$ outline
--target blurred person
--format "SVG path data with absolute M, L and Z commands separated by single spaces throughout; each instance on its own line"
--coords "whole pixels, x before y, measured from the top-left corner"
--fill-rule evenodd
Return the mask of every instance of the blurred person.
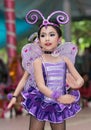
M 8 81 L 8 69 L 2 59 L 0 59 L 0 83 L 2 83 L 6 84 Z

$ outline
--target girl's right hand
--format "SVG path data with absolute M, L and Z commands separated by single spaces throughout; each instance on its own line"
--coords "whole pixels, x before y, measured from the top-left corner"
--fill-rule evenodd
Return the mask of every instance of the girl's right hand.
M 70 104 L 74 102 L 75 102 L 76 98 L 75 96 L 68 94 L 64 94 L 66 95 L 60 96 L 57 100 L 58 102 L 64 104 Z
M 10 109 L 16 102 L 16 98 L 12 98 L 10 102 L 7 107 L 7 109 Z

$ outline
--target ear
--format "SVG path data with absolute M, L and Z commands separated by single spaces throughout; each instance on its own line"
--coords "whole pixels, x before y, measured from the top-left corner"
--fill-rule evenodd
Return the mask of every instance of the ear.
M 58 39 L 58 43 L 60 46 L 62 38 L 63 37 L 59 37 Z

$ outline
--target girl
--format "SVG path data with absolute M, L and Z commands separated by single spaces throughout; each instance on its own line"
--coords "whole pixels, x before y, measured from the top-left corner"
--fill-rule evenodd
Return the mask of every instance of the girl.
M 37 18 L 37 14 L 41 16 L 43 19 L 43 21 L 39 28 L 38 35 L 38 43 L 32 43 L 25 46 L 22 50 L 23 66 L 25 70 L 25 72 L 14 93 L 10 102 L 8 106 L 8 109 L 10 109 L 12 105 L 16 103 L 16 99 L 18 95 L 24 87 L 24 92 L 23 90 L 22 94 L 24 98 L 24 102 L 22 103 L 24 107 L 29 113 L 31 115 L 30 124 L 29 130 L 44 130 L 45 121 L 49 121 L 52 130 L 65 130 L 65 120 L 68 118 L 73 117 L 76 113 L 80 111 L 79 100 L 79 91 L 74 89 L 80 88 L 83 84 L 84 82 L 82 78 L 76 70 L 73 64 L 67 56 L 65 56 L 61 55 L 60 50 L 59 52 L 62 35 L 62 33 L 59 26 L 60 22 L 58 19 L 55 23 L 51 21 L 49 21 L 51 17 L 55 14 L 60 14 L 61 16 L 61 24 L 64 24 L 68 22 L 68 15 L 61 11 L 59 11 L 53 12 L 46 20 L 43 16 L 38 10 L 32 10 L 27 14 L 26 19 L 28 23 L 33 24 L 38 20 Z M 66 83 L 73 90 L 69 91 L 66 88 Z M 30 18 L 35 21 L 30 22 Z M 64 20 L 62 16 L 66 17 L 64 18 Z M 31 15 L 32 13 L 32 17 L 30 17 Z M 57 50 L 58 47 L 58 52 Z

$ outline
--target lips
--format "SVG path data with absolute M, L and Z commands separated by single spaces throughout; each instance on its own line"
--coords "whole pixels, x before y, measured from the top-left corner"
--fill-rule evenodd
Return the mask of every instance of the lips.
M 47 46 L 53 45 L 50 43 L 45 43 L 46 47 Z

